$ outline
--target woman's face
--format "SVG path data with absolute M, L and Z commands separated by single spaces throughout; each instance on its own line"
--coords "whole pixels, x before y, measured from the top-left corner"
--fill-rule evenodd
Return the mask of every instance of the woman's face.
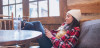
M 67 14 L 65 19 L 67 24 L 70 24 L 73 20 L 73 18 L 71 14 Z

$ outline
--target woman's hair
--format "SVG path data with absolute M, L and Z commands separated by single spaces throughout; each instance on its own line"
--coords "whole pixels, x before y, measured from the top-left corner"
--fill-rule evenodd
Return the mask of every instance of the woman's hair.
M 67 26 L 69 27 L 66 29 L 71 31 L 71 29 L 73 29 L 75 27 L 80 27 L 80 23 L 72 16 L 73 17 L 73 21 L 69 24 Z

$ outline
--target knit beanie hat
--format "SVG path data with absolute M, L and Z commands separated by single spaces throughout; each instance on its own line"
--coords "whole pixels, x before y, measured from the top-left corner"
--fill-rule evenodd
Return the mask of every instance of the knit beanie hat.
M 67 13 L 71 14 L 78 22 L 81 18 L 81 11 L 78 9 L 73 9 L 69 11 L 66 13 L 69 14 Z

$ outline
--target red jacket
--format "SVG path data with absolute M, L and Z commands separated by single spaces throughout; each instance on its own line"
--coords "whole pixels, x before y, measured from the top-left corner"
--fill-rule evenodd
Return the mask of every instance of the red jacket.
M 71 31 L 67 30 L 65 35 L 63 36 L 59 39 L 56 38 L 55 35 L 57 32 L 58 31 L 51 31 L 54 36 L 50 39 L 53 45 L 53 47 L 51 48 L 73 48 L 76 44 L 78 40 L 80 33 L 80 28 L 78 27 L 74 27 Z M 66 25 L 64 24 L 60 25 L 62 26 Z

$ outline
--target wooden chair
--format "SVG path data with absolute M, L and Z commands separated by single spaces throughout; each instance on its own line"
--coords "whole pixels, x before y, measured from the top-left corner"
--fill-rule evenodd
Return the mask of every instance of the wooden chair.
M 1 29 L 6 30 L 13 30 L 14 29 L 13 18 L 13 14 L 12 12 L 12 16 L 10 16 L 0 15 L 0 18 L 3 18 L 1 19 L 0 20 L 0 29 L 3 30 Z M 7 19 L 4 19 L 5 18 Z

